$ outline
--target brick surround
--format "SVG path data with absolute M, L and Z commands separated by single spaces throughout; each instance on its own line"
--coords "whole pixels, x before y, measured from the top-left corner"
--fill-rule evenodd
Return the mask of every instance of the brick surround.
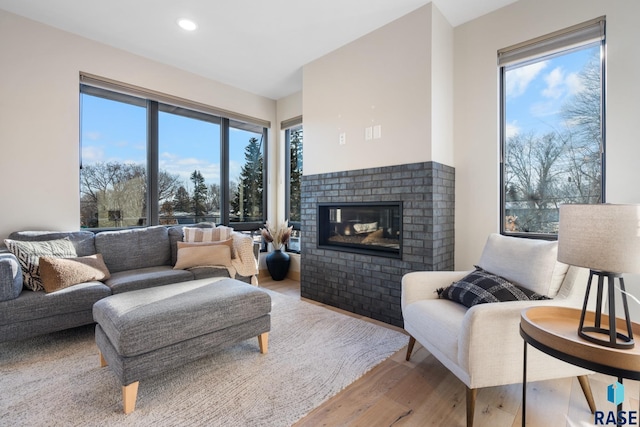
M 302 226 L 303 232 L 301 242 L 301 296 L 394 325 L 403 326 L 400 304 L 402 275 L 411 271 L 452 270 L 454 265 L 454 196 L 455 173 L 454 168 L 434 162 L 419 163 L 304 176 L 302 180 Z M 317 248 L 317 203 L 368 202 L 383 202 L 387 201 L 403 201 L 403 238 L 402 259 L 397 259 Z

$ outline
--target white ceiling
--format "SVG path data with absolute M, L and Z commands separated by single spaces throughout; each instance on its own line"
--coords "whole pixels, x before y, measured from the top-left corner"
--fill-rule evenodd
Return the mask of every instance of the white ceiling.
M 273 99 L 278 99 L 300 90 L 302 86 L 302 66 L 430 2 L 426 0 L 231 0 L 224 1 L 202 0 L 0 0 L 1 9 L 164 63 Z M 518 0 L 437 0 L 433 2 L 452 25 L 456 26 Z M 182 17 L 190 18 L 198 24 L 198 30 L 192 33 L 185 32 L 175 24 Z

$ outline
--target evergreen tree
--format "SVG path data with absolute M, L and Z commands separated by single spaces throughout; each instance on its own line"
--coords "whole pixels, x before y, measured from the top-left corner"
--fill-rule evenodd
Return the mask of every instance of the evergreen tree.
M 207 196 L 208 190 L 206 185 L 205 180 L 200 171 L 196 170 L 191 174 L 190 179 L 193 183 L 194 187 L 193 191 L 192 204 L 196 222 L 201 222 L 204 218 L 207 211 L 206 208 Z
M 177 190 L 174 199 L 174 211 L 186 213 L 191 212 L 191 200 L 188 192 L 184 186 L 180 186 Z
M 299 129 L 292 131 L 290 137 L 290 195 L 289 200 L 290 206 L 289 221 L 301 221 L 301 187 L 303 156 L 302 152 L 303 140 L 303 131 L 301 127 Z
M 237 192 L 231 203 L 232 213 L 236 214 L 239 222 L 256 221 L 262 221 L 263 167 L 262 141 L 254 137 L 250 139 L 245 151 L 245 163 L 241 170 Z

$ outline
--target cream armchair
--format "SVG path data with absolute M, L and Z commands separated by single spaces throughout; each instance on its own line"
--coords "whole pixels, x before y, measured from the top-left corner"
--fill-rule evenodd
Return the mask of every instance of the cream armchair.
M 439 299 L 437 289 L 446 287 L 466 276 L 470 272 L 414 272 L 406 274 L 402 280 L 402 311 L 404 319 L 404 328 L 410 335 L 409 345 L 406 357 L 409 361 L 416 340 L 467 386 L 467 427 L 473 426 L 476 393 L 479 388 L 523 382 L 523 340 L 519 333 L 521 310 L 534 305 L 556 305 L 582 307 L 588 271 L 556 262 L 557 242 L 510 237 L 493 234 L 487 240 L 478 267 L 553 299 L 536 301 L 515 301 L 477 304 L 469 308 L 460 303 L 444 299 Z M 596 411 L 587 376 L 591 371 L 570 365 L 529 347 L 527 358 L 527 380 L 532 381 L 577 376 L 591 410 Z

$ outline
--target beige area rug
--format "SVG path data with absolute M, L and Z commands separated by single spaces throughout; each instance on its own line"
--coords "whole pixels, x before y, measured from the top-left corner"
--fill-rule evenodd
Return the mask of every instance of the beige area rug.
M 93 326 L 83 327 L 22 341 L 0 344 L 0 426 L 289 426 L 407 344 L 407 337 L 399 332 L 356 319 L 297 299 L 269 291 L 273 301 L 272 322 L 268 355 L 259 354 L 257 338 L 245 341 L 175 370 L 140 382 L 136 410 L 127 416 L 122 413 L 121 387 L 109 368 L 100 368 L 93 336 Z

